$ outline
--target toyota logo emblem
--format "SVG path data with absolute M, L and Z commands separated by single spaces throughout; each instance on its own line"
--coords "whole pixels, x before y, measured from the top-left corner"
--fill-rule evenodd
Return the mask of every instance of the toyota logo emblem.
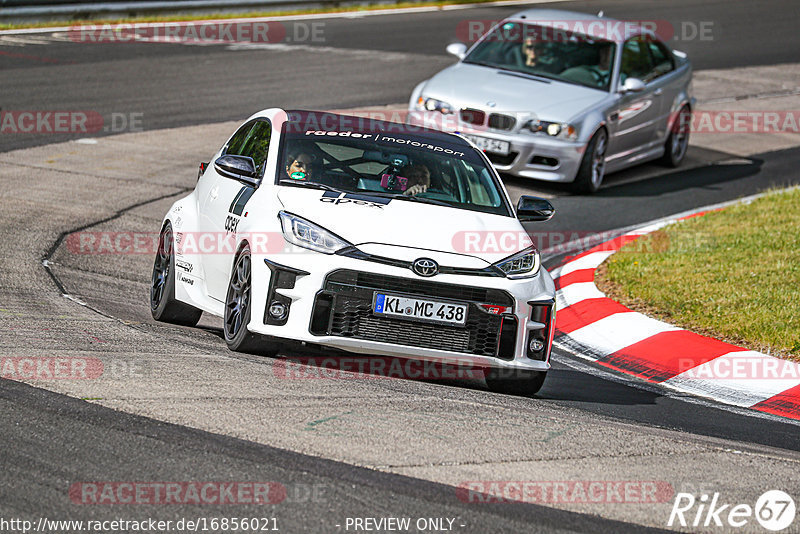
M 414 261 L 412 265 L 412 270 L 420 276 L 426 277 L 430 277 L 436 275 L 439 271 L 439 266 L 434 260 L 426 258 L 421 258 Z

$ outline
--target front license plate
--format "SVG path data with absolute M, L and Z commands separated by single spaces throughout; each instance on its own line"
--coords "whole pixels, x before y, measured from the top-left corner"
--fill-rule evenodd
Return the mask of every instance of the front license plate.
M 373 300 L 373 310 L 376 315 L 396 317 L 420 321 L 460 326 L 465 325 L 468 306 L 463 304 L 456 304 L 445 302 L 396 296 L 375 292 Z
M 479 148 L 482 150 L 491 152 L 506 156 L 510 151 L 510 143 L 506 141 L 465 134 L 462 134 L 475 144 Z

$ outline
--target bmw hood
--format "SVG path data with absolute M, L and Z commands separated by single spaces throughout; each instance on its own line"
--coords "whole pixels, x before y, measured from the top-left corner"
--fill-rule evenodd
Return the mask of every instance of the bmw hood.
M 278 198 L 284 210 L 304 218 L 330 231 L 368 253 L 405 260 L 417 259 L 424 252 L 438 253 L 430 256 L 449 265 L 459 267 L 483 268 L 528 247 L 527 234 L 516 218 L 398 199 L 389 199 L 362 193 L 343 193 L 283 186 L 279 187 Z
M 499 69 L 462 63 L 458 63 L 438 73 L 427 82 L 422 91 L 422 95 L 444 101 L 456 108 L 470 107 L 483 110 L 495 110 L 513 115 L 520 113 L 530 113 L 532 117 L 559 122 L 568 122 L 579 112 L 598 103 L 608 96 L 606 92 L 569 83 L 552 80 L 541 81 Z M 488 102 L 494 102 L 496 106 L 489 107 Z

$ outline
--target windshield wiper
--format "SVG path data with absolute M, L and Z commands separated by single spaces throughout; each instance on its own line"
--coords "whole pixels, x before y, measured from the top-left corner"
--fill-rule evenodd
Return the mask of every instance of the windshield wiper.
M 497 69 L 504 72 L 520 75 L 530 79 L 531 78 L 540 81 L 551 81 L 549 80 L 561 81 L 559 78 L 545 74 L 537 73 L 531 73 L 505 66 L 479 61 L 464 60 L 461 62 L 465 63 Z
M 507 68 L 500 68 L 503 72 L 501 73 L 507 75 L 521 77 L 532 80 L 544 82 L 549 84 L 551 80 L 561 81 L 559 78 L 543 74 L 535 73 L 530 73 L 518 70 Z
M 287 179 L 282 179 L 278 181 L 280 185 L 285 185 L 301 187 L 308 187 L 316 189 L 320 189 L 328 191 L 332 191 L 341 193 L 345 193 L 345 191 L 335 188 L 326 184 L 315 182 L 298 181 Z

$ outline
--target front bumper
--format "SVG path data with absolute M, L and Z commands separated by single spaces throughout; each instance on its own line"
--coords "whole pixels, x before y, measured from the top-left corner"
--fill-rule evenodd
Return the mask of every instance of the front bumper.
M 248 327 L 251 332 L 339 349 L 356 353 L 417 359 L 484 367 L 496 367 L 545 371 L 550 368 L 549 357 L 555 318 L 553 281 L 543 268 L 536 277 L 519 280 L 494 277 L 453 274 L 440 274 L 431 278 L 418 277 L 411 270 L 347 257 L 307 252 L 272 258 L 253 256 L 252 313 Z M 372 313 L 372 296 L 378 290 L 393 294 L 468 304 L 466 327 L 434 324 L 377 316 Z M 289 305 L 289 315 L 277 325 L 265 312 L 276 298 Z M 479 303 L 507 307 L 507 314 L 493 315 L 481 309 Z M 541 340 L 545 348 L 537 354 L 529 350 L 530 342 L 534 337 Z
M 499 131 L 491 129 L 472 131 L 470 125 L 465 124 L 462 131 L 471 135 L 510 142 L 510 152 L 506 155 L 484 152 L 498 171 L 518 176 L 552 182 L 574 182 L 586 147 L 584 143 L 550 137 L 544 134 L 516 133 L 509 131 Z M 431 121 L 426 121 L 420 111 L 408 115 L 408 123 L 415 126 L 431 127 Z

